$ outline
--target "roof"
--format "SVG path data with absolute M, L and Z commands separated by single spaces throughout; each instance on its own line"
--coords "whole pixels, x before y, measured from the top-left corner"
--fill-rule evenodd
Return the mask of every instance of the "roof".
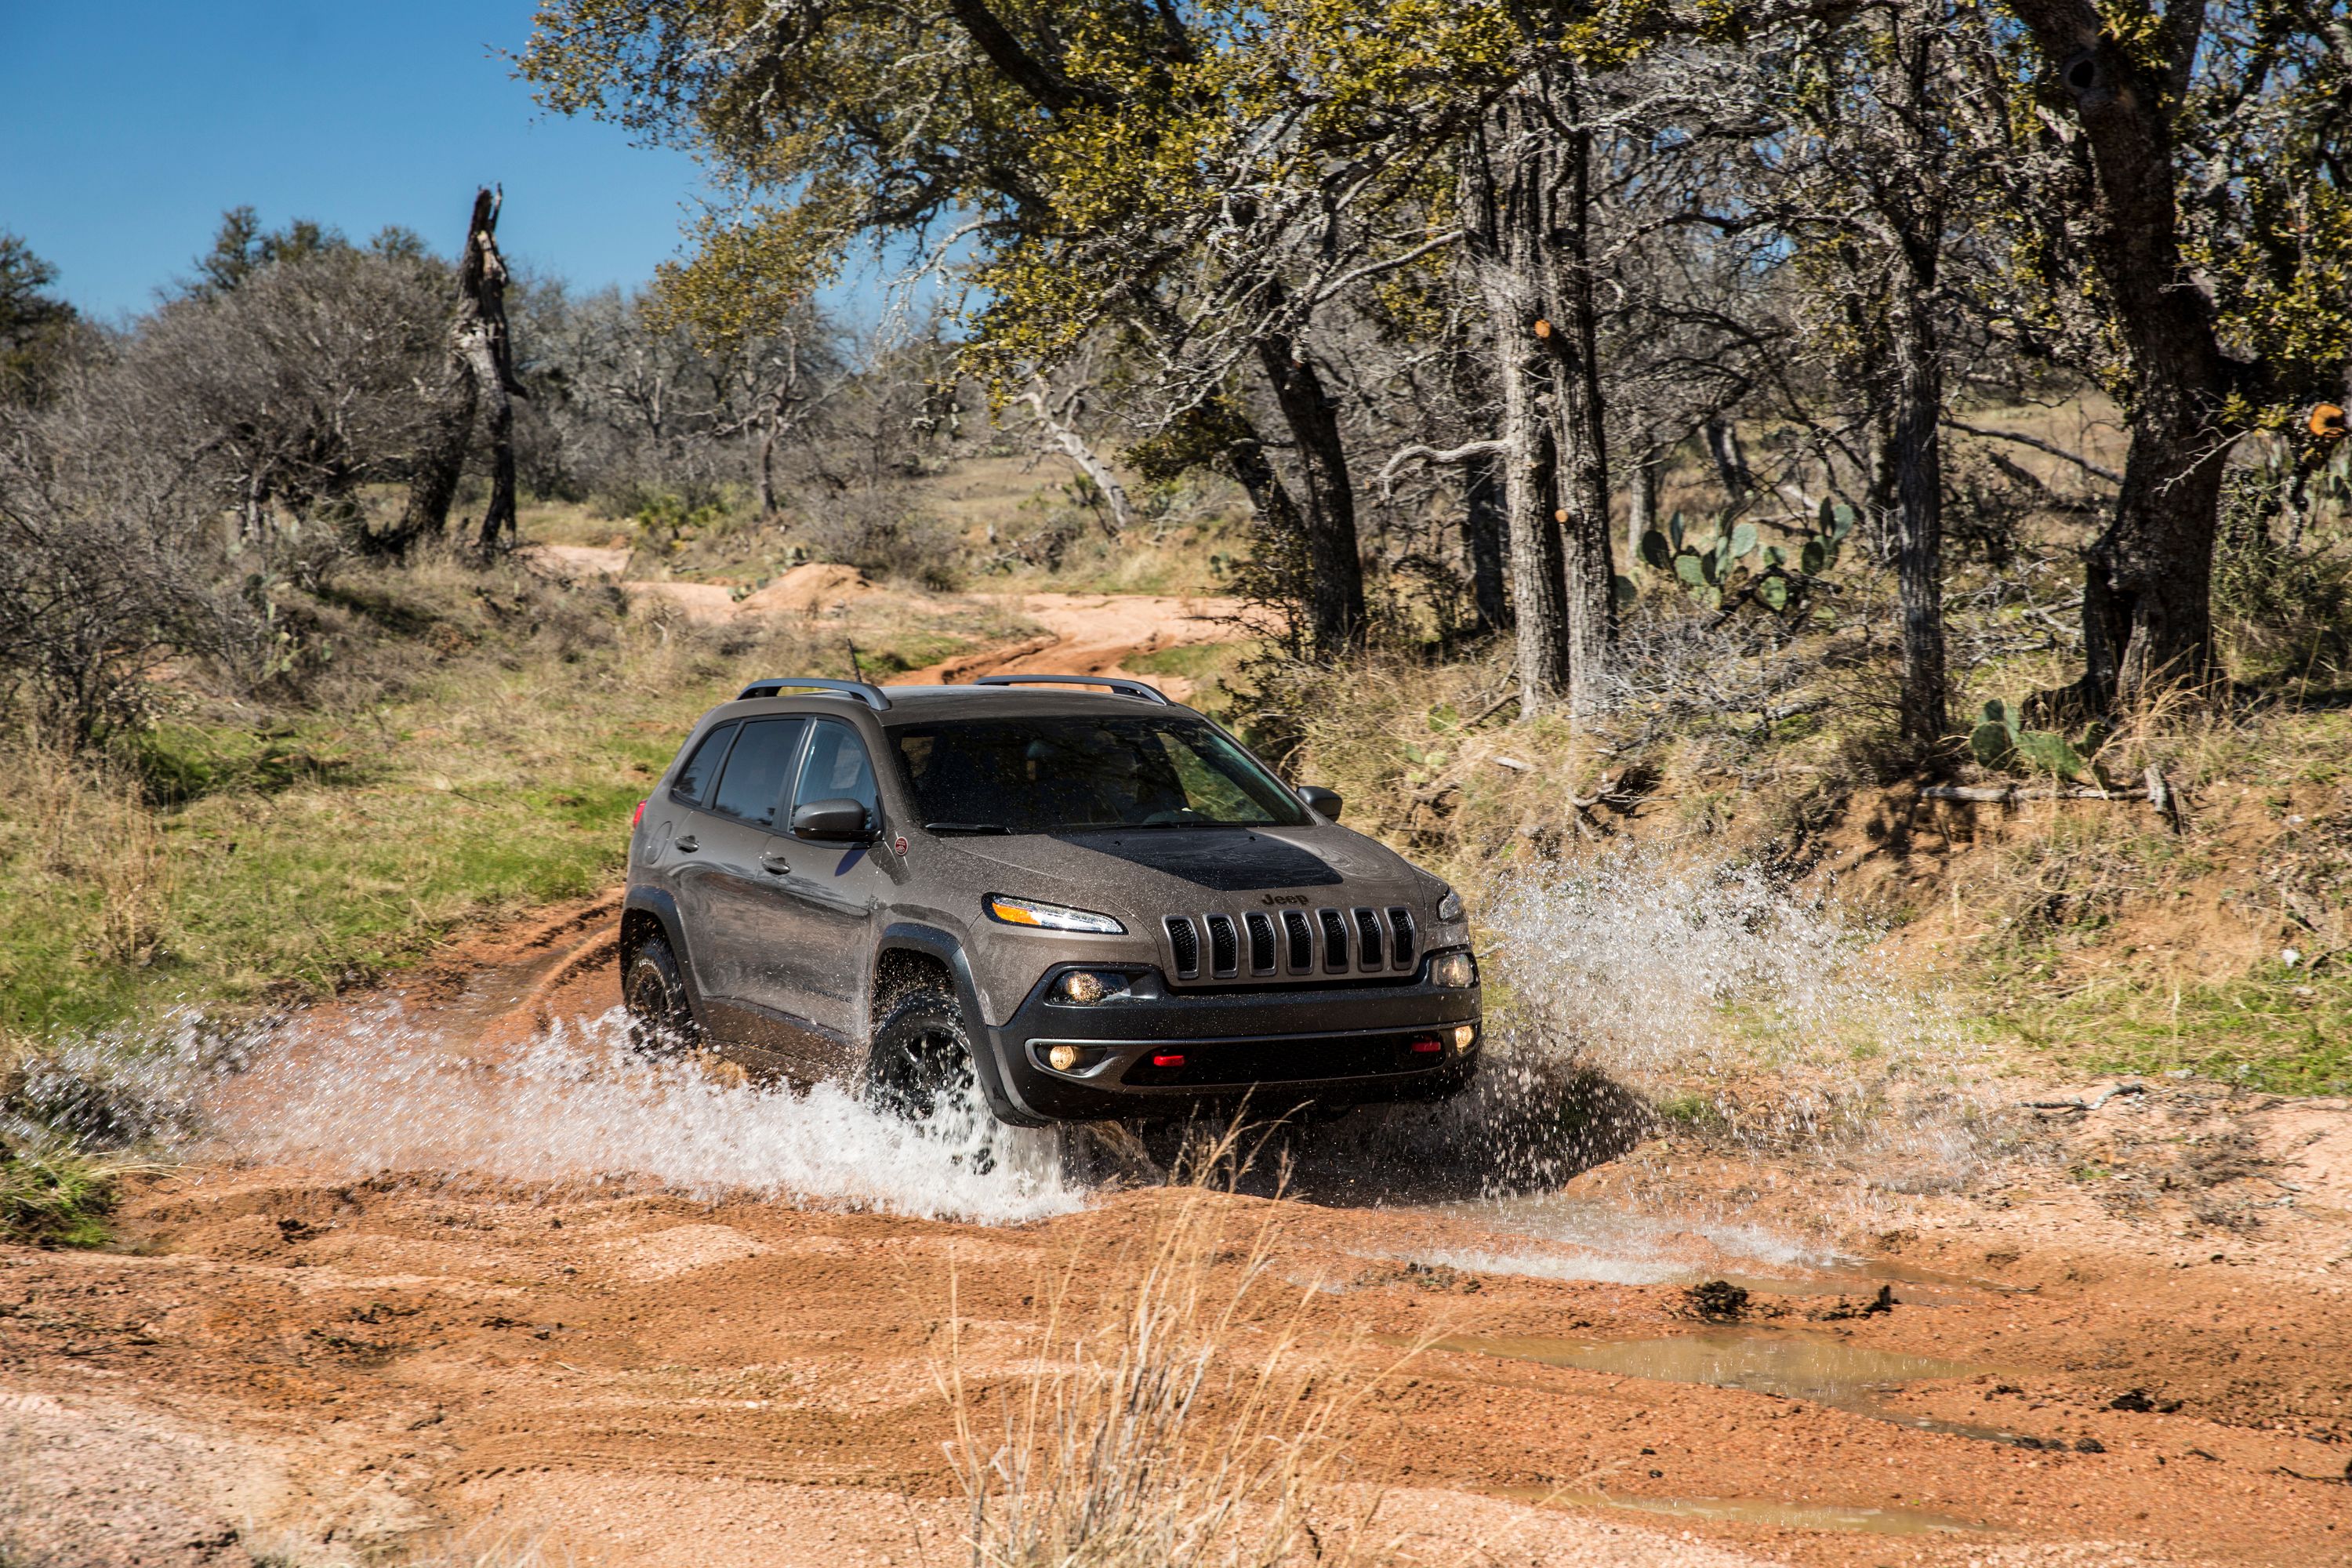
M 1181 713 L 1194 716 L 1187 707 L 1081 688 L 960 685 L 883 687 L 890 706 L 875 715 L 887 728 L 952 719 L 1070 715 L 1126 715 Z M 745 699 L 721 705 L 730 714 L 874 711 L 861 698 L 845 692 L 794 690 L 773 695 Z

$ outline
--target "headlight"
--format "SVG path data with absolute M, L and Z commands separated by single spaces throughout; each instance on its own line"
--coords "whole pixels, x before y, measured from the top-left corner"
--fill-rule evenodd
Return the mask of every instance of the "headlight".
M 1464 905 L 1457 892 L 1449 889 L 1439 901 L 1435 910 L 1436 919 L 1442 923 L 1454 923 L 1463 920 L 1465 913 Z
M 1071 908 L 991 895 L 987 902 L 988 913 L 1001 922 L 1035 929 L 1099 934 L 1125 934 L 1125 927 L 1112 916 Z
M 1048 999 L 1054 1002 L 1084 1005 L 1129 998 L 1129 975 L 1117 972 L 1079 970 L 1063 973 L 1049 991 Z
M 1477 983 L 1477 972 L 1474 957 L 1466 952 L 1456 951 L 1439 954 L 1431 962 L 1430 977 L 1432 984 L 1442 987 L 1466 988 Z

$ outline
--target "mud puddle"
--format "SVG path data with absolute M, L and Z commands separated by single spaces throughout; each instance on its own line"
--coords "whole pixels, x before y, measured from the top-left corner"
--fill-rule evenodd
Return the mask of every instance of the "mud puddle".
M 2032 1448 L 2045 1447 L 2043 1440 L 1995 1426 L 1950 1421 L 1894 1410 L 1882 1398 L 1914 1383 L 1969 1378 L 2013 1370 L 1886 1351 L 1819 1336 L 1769 1331 L 1713 1331 L 1656 1339 L 1594 1341 L 1531 1336 L 1447 1336 L 1430 1348 L 1672 1382 L 1746 1390 L 1818 1404 L 1867 1418 L 1909 1428 Z
M 1987 1527 L 1967 1520 L 1922 1510 L 1783 1501 L 1754 1498 L 1680 1497 L 1641 1497 L 1528 1487 L 1493 1488 L 1490 1494 L 1545 1508 L 1619 1510 L 1718 1522 L 1753 1524 L 1792 1530 L 1908 1536 L 1982 1532 Z

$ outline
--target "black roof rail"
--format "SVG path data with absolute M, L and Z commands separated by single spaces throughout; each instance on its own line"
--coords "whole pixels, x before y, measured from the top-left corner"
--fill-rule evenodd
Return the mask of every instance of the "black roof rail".
M 868 682 L 816 678 L 768 678 L 754 681 L 741 690 L 737 700 L 775 696 L 788 689 L 805 689 L 839 693 L 856 698 L 878 712 L 892 706 L 889 700 L 880 689 Z
M 1031 675 L 1012 674 L 982 676 L 973 684 L 983 686 L 1013 686 L 1040 684 L 1108 687 L 1117 694 L 1143 700 L 1163 706 L 1173 706 L 1170 699 L 1155 688 L 1142 681 L 1123 678 L 1056 675 Z

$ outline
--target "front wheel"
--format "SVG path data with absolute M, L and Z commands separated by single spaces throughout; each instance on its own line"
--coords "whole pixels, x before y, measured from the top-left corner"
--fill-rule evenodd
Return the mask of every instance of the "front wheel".
M 908 1121 L 928 1121 L 943 1102 L 974 1102 L 979 1099 L 970 1037 L 957 999 L 946 991 L 926 985 L 910 988 L 896 996 L 874 1030 L 867 1063 L 867 1097 L 878 1108 Z
M 691 1048 L 696 1042 L 696 1030 L 678 965 L 664 935 L 648 935 L 631 955 L 623 973 L 623 994 L 630 1047 L 643 1055 L 653 1056 L 674 1055 Z

